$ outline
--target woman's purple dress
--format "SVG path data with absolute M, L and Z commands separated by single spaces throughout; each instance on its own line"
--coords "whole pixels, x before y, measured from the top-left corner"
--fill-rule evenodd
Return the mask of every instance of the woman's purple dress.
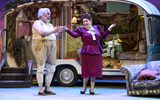
M 102 54 L 103 50 L 100 44 L 100 35 L 102 38 L 106 38 L 109 33 L 108 29 L 105 33 L 104 31 L 104 33 L 98 30 L 97 26 L 93 26 L 93 27 L 96 31 L 95 37 L 96 35 L 96 40 L 93 40 L 91 34 L 90 34 L 86 31 L 89 31 L 85 28 L 80 27 L 73 31 L 69 30 L 66 31 L 71 35 L 71 36 L 76 38 L 77 37 L 81 37 L 82 43 L 83 41 L 83 46 L 81 50 L 81 58 L 82 62 L 81 60 L 82 66 L 82 78 L 97 77 L 102 77 Z

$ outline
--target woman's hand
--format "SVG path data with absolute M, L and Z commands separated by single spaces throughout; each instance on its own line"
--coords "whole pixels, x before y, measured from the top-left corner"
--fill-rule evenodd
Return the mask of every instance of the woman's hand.
M 59 32 L 62 32 L 68 30 L 68 28 L 64 26 L 59 26 L 58 29 Z
M 52 33 L 59 33 L 67 30 L 69 29 L 65 26 L 57 26 L 59 27 L 56 26 L 53 31 Z
M 63 32 L 64 31 L 63 27 L 65 26 L 59 26 L 58 29 L 58 33 Z
M 65 31 L 69 29 L 65 26 L 63 26 L 64 31 Z
M 116 23 L 112 24 L 111 24 L 108 29 L 110 32 L 112 29 L 113 28 L 116 26 Z

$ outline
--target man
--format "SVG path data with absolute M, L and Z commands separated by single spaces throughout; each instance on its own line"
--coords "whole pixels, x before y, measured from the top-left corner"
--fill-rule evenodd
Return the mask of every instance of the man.
M 38 19 L 40 20 L 36 20 L 33 24 L 32 29 L 33 36 L 32 34 L 32 51 L 36 61 L 37 65 L 37 72 L 36 74 L 37 80 L 39 87 L 39 91 L 38 95 L 43 95 L 41 96 L 50 95 L 55 95 L 55 93 L 49 90 L 51 82 L 52 82 L 53 75 L 55 70 L 56 56 L 56 34 L 60 32 L 62 27 L 61 26 L 57 27 L 55 27 L 50 23 L 51 13 L 50 9 L 48 8 L 40 8 L 38 11 Z M 45 83 L 45 89 L 43 89 L 43 82 L 44 68 L 46 68 Z

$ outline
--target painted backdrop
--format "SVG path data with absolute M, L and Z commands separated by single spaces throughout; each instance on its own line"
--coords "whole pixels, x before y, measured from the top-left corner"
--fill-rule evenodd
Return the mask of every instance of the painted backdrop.
M 4 27 L 4 16 L 7 11 L 4 9 L 5 5 L 9 0 L 0 0 L 0 29 L 1 31 Z

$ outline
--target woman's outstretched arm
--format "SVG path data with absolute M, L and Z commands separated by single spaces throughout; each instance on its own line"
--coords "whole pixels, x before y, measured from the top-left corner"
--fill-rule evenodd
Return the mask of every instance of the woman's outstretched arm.
M 73 31 L 69 30 L 66 26 L 65 28 L 66 32 L 70 34 L 71 36 L 77 38 L 75 37 L 80 37 L 82 32 L 81 29 L 82 28 L 77 28 L 77 29 Z
M 101 34 L 103 39 L 107 38 L 108 34 L 111 32 L 112 28 L 114 28 L 116 25 L 116 23 L 112 24 L 111 24 L 105 32 L 100 31 Z

